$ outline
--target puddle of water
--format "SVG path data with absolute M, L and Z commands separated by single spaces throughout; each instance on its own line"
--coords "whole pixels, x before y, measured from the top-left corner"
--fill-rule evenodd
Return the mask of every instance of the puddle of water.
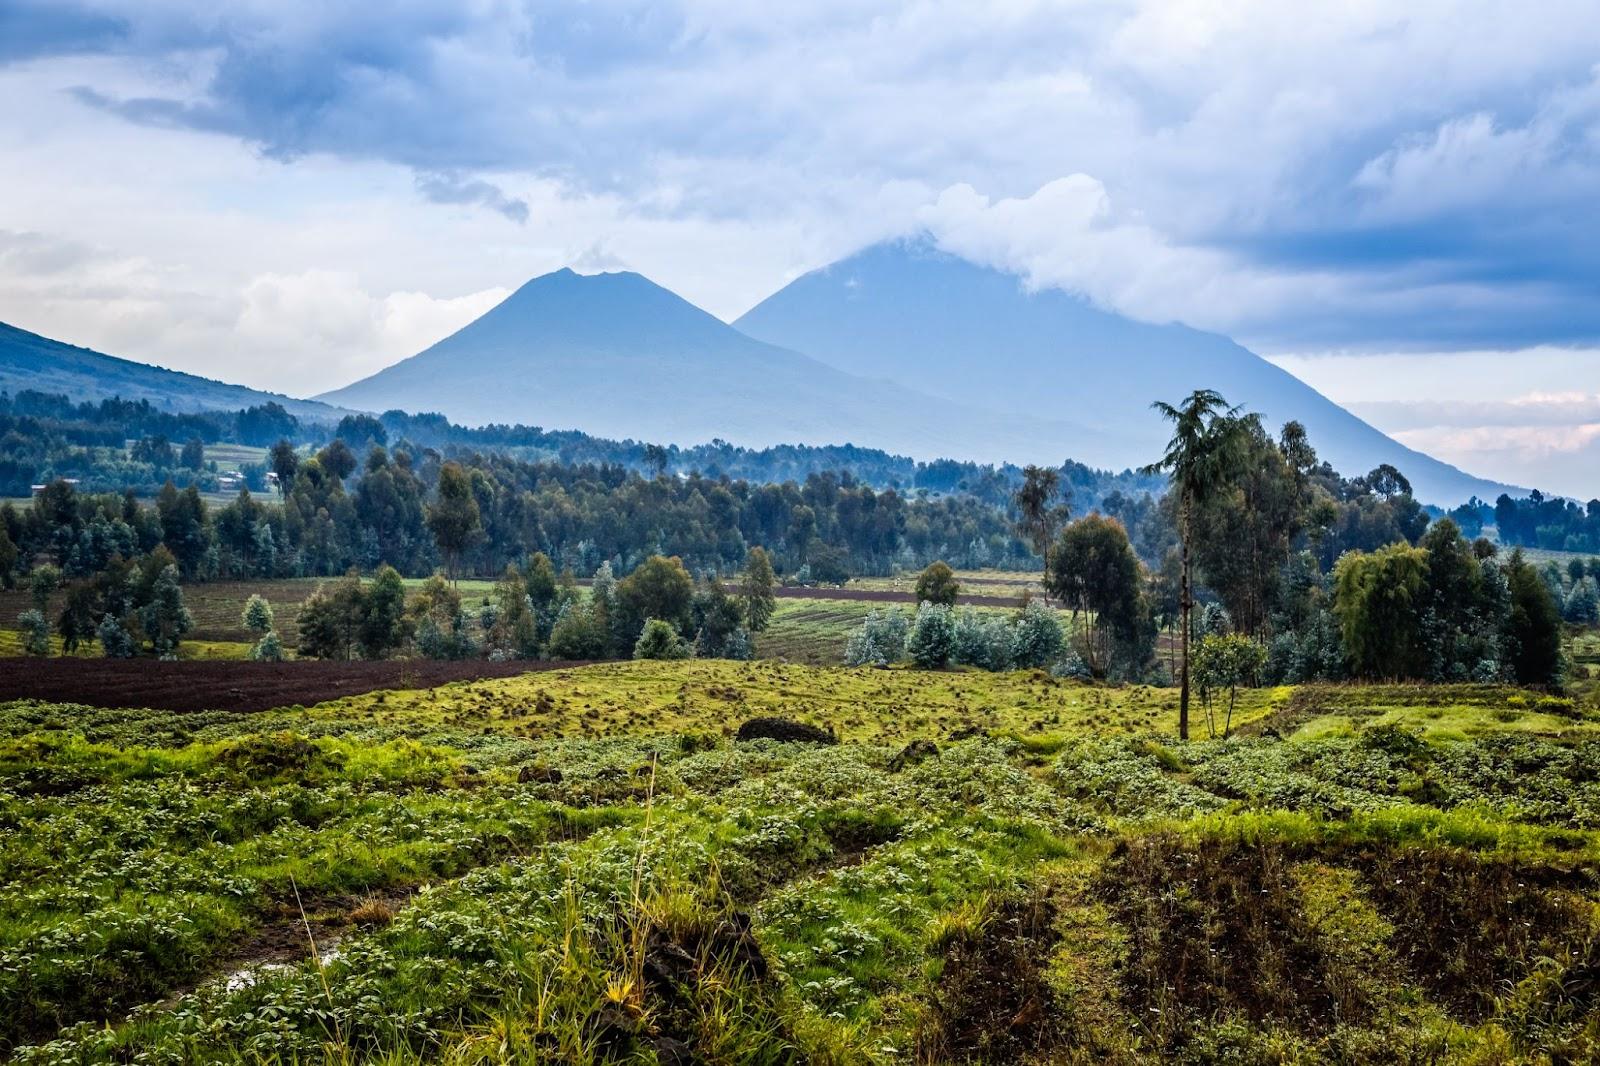
M 273 973 L 287 971 L 299 966 L 299 962 L 265 961 L 248 965 L 234 971 L 220 979 L 224 990 L 230 992 L 240 991 L 253 985 Z M 319 965 L 326 967 L 342 955 L 337 946 L 330 946 L 319 954 Z

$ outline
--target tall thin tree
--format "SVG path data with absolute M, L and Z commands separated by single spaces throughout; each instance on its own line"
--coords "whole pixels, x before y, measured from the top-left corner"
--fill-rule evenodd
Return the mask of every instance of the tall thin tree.
M 1045 572 L 1040 582 L 1048 592 L 1050 585 L 1050 555 L 1058 523 L 1066 517 L 1066 507 L 1052 508 L 1051 504 L 1059 490 L 1059 472 L 1052 468 L 1029 465 L 1024 468 L 1022 484 L 1014 495 L 1013 500 L 1020 514 L 1018 532 L 1027 539 L 1043 562 Z
M 1229 407 L 1223 397 L 1214 390 L 1199 389 L 1176 406 L 1158 401 L 1151 406 L 1175 426 L 1163 458 L 1143 468 L 1145 473 L 1168 473 L 1173 490 L 1177 492 L 1180 544 L 1180 640 L 1181 664 L 1179 729 L 1181 740 L 1189 738 L 1190 672 L 1189 646 L 1193 597 L 1191 552 L 1192 523 L 1196 506 L 1230 481 L 1240 461 L 1238 407 Z

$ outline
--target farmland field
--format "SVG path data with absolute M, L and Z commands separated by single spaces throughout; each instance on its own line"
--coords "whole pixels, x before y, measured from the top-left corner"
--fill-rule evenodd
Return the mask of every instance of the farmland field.
M 1600 716 L 1592 704 L 1499 686 L 1278 688 L 1243 692 L 1231 740 L 1174 741 L 1175 692 L 1093 686 L 1036 673 L 945 673 L 689 661 L 575 667 L 419 690 L 365 692 L 304 709 L 144 711 L 21 701 L 0 711 L 0 1054 L 18 1062 L 765 1062 L 1034 1061 L 1431 1062 L 1591 1061 L 1600 1048 Z M 777 716 L 818 727 L 823 743 L 739 738 L 741 724 Z
M 777 588 L 778 608 L 770 629 L 756 641 L 759 656 L 819 665 L 841 663 L 847 637 L 875 607 L 914 606 L 913 581 L 903 581 L 896 587 L 891 579 L 867 579 L 844 588 Z M 246 581 L 214 581 L 185 585 L 185 601 L 196 625 L 188 640 L 215 645 L 208 653 L 192 652 L 196 657 L 243 658 L 252 639 L 239 618 L 249 596 L 257 593 L 272 603 L 278 631 L 291 649 L 298 639 L 297 619 L 301 603 L 326 579 L 306 578 Z M 965 587 L 961 603 L 977 603 L 977 610 L 1006 612 L 1030 581 L 1036 584 L 1037 575 L 1023 575 L 1016 578 L 1022 583 L 971 584 Z M 26 589 L 0 591 L 0 631 L 14 627 L 17 615 L 32 606 Z M 493 581 L 463 578 L 457 585 L 469 609 L 493 593 Z M 21 641 L 14 632 L 0 632 L 0 656 L 20 654 Z M 60 609 L 62 596 L 59 592 L 51 601 L 52 614 Z M 422 585 L 422 579 L 406 579 L 410 590 Z

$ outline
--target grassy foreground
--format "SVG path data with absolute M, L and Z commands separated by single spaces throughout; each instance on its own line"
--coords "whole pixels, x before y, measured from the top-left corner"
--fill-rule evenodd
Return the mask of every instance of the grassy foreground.
M 1170 690 L 1101 688 L 1030 674 L 947 674 L 688 661 L 598 666 L 253 714 L 114 711 L 46 704 L 0 705 L 0 1054 L 18 1062 L 1239 1062 L 1586 1062 L 1600 1054 L 1600 727 L 1592 708 L 1499 687 L 1283 689 L 1250 693 L 1234 715 L 1245 736 L 1177 744 Z M 740 722 L 774 713 L 833 729 L 838 745 L 734 740 Z

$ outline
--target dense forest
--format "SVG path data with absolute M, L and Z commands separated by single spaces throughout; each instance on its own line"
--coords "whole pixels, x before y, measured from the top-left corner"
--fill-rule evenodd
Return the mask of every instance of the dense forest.
M 407 575 L 424 576 L 449 562 L 429 518 L 458 485 L 468 530 L 454 563 L 462 573 L 492 575 L 543 550 L 560 568 L 588 574 L 606 560 L 626 574 L 652 553 L 679 556 L 694 570 L 728 571 L 742 565 L 749 545 L 769 546 L 785 573 L 819 581 L 842 581 L 853 573 L 883 572 L 944 557 L 971 565 L 1026 566 L 1032 557 L 1002 510 L 965 494 L 924 498 L 870 488 L 847 473 L 813 474 L 804 483 L 760 484 L 692 475 L 648 478 L 620 467 L 529 462 L 489 453 L 448 461 L 436 452 L 373 447 L 361 464 L 338 439 L 308 458 L 285 446 L 272 455 L 282 494 L 262 498 L 245 488 L 228 504 L 210 507 L 195 487 L 164 486 L 153 506 L 141 504 L 132 493 L 94 495 L 57 480 L 38 493 L 29 507 L 4 509 L 4 531 L 24 562 L 45 558 L 70 575 L 98 572 L 114 556 L 131 557 L 163 544 L 174 554 L 184 578 L 330 576 L 389 563 Z
M 1569 552 L 1600 553 L 1600 499 L 1588 501 L 1585 505 L 1557 497 L 1547 497 L 1536 490 L 1520 501 L 1501 494 L 1492 509 L 1479 503 L 1479 512 L 1485 512 L 1497 527 L 1501 541 L 1509 544 Z
M 171 413 L 142 401 L 73 402 L 64 396 L 24 390 L 14 396 L 0 391 L 0 496 L 24 497 L 33 486 L 72 478 L 83 491 L 155 495 L 168 479 L 216 492 L 223 485 L 204 457 L 205 446 L 225 442 L 265 449 L 284 439 L 302 450 L 317 450 L 337 439 L 360 455 L 371 447 L 393 445 L 413 455 L 429 449 L 448 459 L 493 453 L 517 459 L 575 466 L 613 466 L 644 474 L 689 473 L 761 483 L 804 482 L 811 474 L 836 473 L 883 490 L 970 495 L 1004 507 L 1021 476 L 1019 468 L 952 460 L 921 461 L 855 445 L 781 445 L 753 450 L 718 440 L 691 447 L 608 440 L 576 431 L 547 431 L 537 427 L 495 425 L 473 428 L 455 425 L 441 415 L 391 411 L 379 416 L 355 414 L 324 423 L 302 421 L 273 402 L 233 412 Z M 1093 507 L 1108 493 L 1158 493 L 1161 479 L 1128 471 L 1117 474 L 1067 460 L 1059 470 L 1078 507 Z M 259 493 L 268 489 L 267 465 L 245 463 L 239 468 L 246 486 Z
M 307 431 L 279 408 L 258 408 L 225 415 L 170 415 L 141 404 L 78 405 L 24 393 L 6 407 L 8 455 L 40 443 L 123 457 L 98 474 L 129 479 L 167 475 L 152 503 L 55 478 L 34 493 L 30 505 L 0 509 L 0 571 L 9 585 L 46 567 L 77 591 L 77 617 L 63 617 L 61 633 L 92 637 L 111 603 L 142 634 L 174 582 L 343 575 L 384 571 L 399 577 L 523 574 L 523 584 L 550 594 L 534 602 L 535 638 L 497 641 L 521 655 L 547 653 L 557 615 L 575 597 L 554 595 L 554 574 L 631 576 L 653 561 L 671 560 L 685 588 L 693 575 L 734 575 L 758 548 L 778 579 L 814 584 L 919 569 L 937 561 L 965 568 L 1045 569 L 1044 588 L 1077 617 L 1067 672 L 1131 679 L 1171 678 L 1176 665 L 1158 654 L 1157 632 L 1180 630 L 1201 642 L 1201 665 L 1233 656 L 1253 681 L 1306 681 L 1366 677 L 1557 683 L 1562 669 L 1548 626 L 1600 617 L 1600 563 L 1539 568 L 1479 537 L 1485 506 L 1475 500 L 1437 522 L 1414 498 L 1404 474 L 1390 466 L 1346 478 L 1321 459 L 1296 422 L 1271 435 L 1256 416 L 1210 410 L 1191 416 L 1226 445 L 1227 458 L 1202 485 L 1187 485 L 1170 455 L 1143 472 L 1109 476 L 1074 464 L 1021 470 L 939 462 L 896 467 L 916 488 L 875 487 L 848 467 L 777 481 L 674 468 L 696 452 L 574 439 L 567 446 L 613 447 L 636 464 L 522 457 L 516 449 L 551 443 L 543 431 L 500 427 L 464 431 L 432 416 L 345 416 L 316 450 L 280 436 L 230 501 L 212 505 L 202 494 L 208 439 L 262 440 L 276 430 Z M 889 629 L 857 643 L 870 649 L 928 647 L 918 661 L 1000 665 L 1025 660 L 995 651 L 1017 633 L 933 613 L 921 621 L 878 618 Z M 718 443 L 706 449 L 733 467 L 798 469 L 827 457 L 866 463 L 884 477 L 899 460 L 856 449 L 769 449 L 758 454 Z M 1561 521 L 1583 531 L 1589 513 L 1536 496 L 1520 503 L 1502 498 L 1493 512 L 1512 542 L 1545 540 Z M 628 631 L 567 642 L 597 656 L 627 653 L 650 617 L 624 613 Z M 685 590 L 672 626 L 679 639 L 704 645 L 705 611 L 693 612 Z M 436 613 L 434 647 L 454 657 L 467 645 L 447 639 L 460 604 Z M 346 588 L 345 618 L 367 609 L 359 584 Z M 348 624 L 326 649 L 359 645 Z M 524 594 L 506 594 L 501 612 L 511 618 Z M 167 435 L 193 434 L 180 451 Z M 859 661 L 895 658 L 874 649 Z

